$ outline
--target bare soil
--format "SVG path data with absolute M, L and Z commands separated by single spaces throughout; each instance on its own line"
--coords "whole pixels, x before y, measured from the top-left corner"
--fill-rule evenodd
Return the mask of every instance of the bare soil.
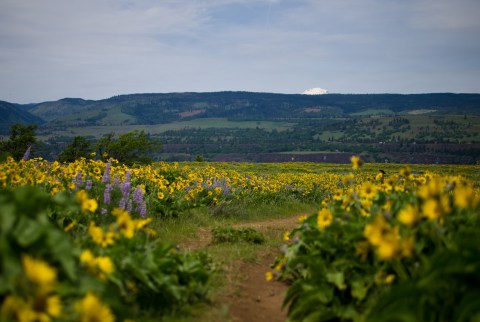
M 213 306 L 217 308 L 226 308 L 227 312 L 225 321 L 240 322 L 254 322 L 259 321 L 278 322 L 285 321 L 287 317 L 286 309 L 281 309 L 288 285 L 278 281 L 266 282 L 265 273 L 270 270 L 276 256 L 280 253 L 280 249 L 273 249 L 267 246 L 258 251 L 255 261 L 235 260 L 226 271 L 229 276 L 226 276 L 227 284 L 222 293 L 227 295 L 215 300 Z M 234 225 L 235 228 L 252 228 L 275 237 L 280 244 L 285 231 L 293 229 L 298 223 L 299 214 L 294 216 L 280 219 Z M 193 250 L 208 247 L 211 239 L 211 230 L 202 228 L 197 231 L 197 239 L 184 242 L 181 247 L 187 250 Z

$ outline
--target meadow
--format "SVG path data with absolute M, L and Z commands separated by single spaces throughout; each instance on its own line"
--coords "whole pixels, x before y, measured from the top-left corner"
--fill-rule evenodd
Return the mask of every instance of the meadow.
M 26 321 L 109 321 L 188 320 L 194 306 L 208 310 L 211 300 L 228 281 L 220 279 L 226 249 L 211 254 L 208 249 L 189 250 L 178 246 L 186 239 L 195 238 L 199 227 L 211 230 L 214 237 L 244 250 L 265 239 L 254 230 L 239 230 L 228 228 L 230 224 L 304 214 L 296 226 L 284 233 L 282 250 L 265 274 L 265 279 L 285 281 L 289 286 L 284 303 L 290 320 L 403 321 L 469 321 L 480 317 L 480 296 L 476 286 L 480 280 L 480 166 L 372 164 L 364 164 L 354 156 L 349 165 L 304 163 L 255 164 L 251 163 L 164 162 L 128 167 L 113 160 L 78 160 L 72 163 L 48 162 L 40 158 L 17 162 L 10 158 L 0 164 L 0 273 L 1 320 Z
M 65 137 L 76 136 L 82 136 L 99 138 L 112 131 L 119 134 L 123 134 L 132 131 L 141 129 L 153 135 L 161 134 L 167 131 L 175 131 L 188 129 L 192 130 L 199 129 L 209 129 L 213 128 L 228 129 L 253 129 L 257 128 L 264 129 L 268 131 L 275 129 L 279 131 L 283 131 L 291 127 L 295 124 L 291 122 L 261 121 L 231 121 L 224 118 L 199 118 L 191 120 L 183 120 L 166 124 L 147 124 L 139 126 L 138 124 L 129 124 L 129 123 L 117 125 L 113 120 L 111 125 L 93 125 L 80 127 L 70 126 L 66 129 L 56 129 L 43 133 L 39 133 L 39 138 L 45 140 L 57 136 Z M 75 124 L 75 120 L 71 120 L 72 124 Z

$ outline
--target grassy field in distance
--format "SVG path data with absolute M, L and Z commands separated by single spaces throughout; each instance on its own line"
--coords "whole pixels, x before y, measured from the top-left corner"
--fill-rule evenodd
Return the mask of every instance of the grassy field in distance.
M 55 130 L 51 133 L 47 135 L 39 135 L 38 137 L 42 140 L 55 136 L 93 136 L 97 138 L 108 133 L 113 132 L 121 134 L 136 130 L 142 130 L 151 134 L 157 134 L 172 130 L 181 130 L 187 128 L 199 128 L 203 129 L 208 128 L 258 128 L 270 131 L 274 129 L 278 131 L 283 131 L 293 126 L 293 123 L 285 122 L 263 121 L 230 121 L 224 118 L 200 118 L 202 119 L 197 119 L 164 124 L 142 125 L 137 124 L 133 125 L 112 125 L 98 126 L 72 127 L 67 130 Z

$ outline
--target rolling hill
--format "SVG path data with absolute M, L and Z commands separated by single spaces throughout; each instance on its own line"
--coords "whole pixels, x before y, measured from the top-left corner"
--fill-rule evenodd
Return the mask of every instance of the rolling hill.
M 460 163 L 475 163 L 480 161 L 480 94 L 334 94 L 312 95 L 241 92 L 134 94 L 117 96 L 101 100 L 84 100 L 80 98 L 67 98 L 56 101 L 25 105 L 0 102 L 0 119 L 4 136 L 12 123 L 32 123 L 41 124 L 36 134 L 44 144 L 38 151 L 46 158 L 53 160 L 74 136 L 83 136 L 94 142 L 107 133 L 121 134 L 135 130 L 142 130 L 163 143 L 163 149 L 156 154 L 156 159 L 171 160 L 191 160 L 197 155 L 202 155 L 208 160 L 242 160 L 263 161 L 301 160 L 345 162 L 352 153 L 360 153 L 369 161 Z
M 0 134 L 5 135 L 9 133 L 10 127 L 13 123 L 30 124 L 40 124 L 45 123 L 43 119 L 28 112 L 20 108 L 16 105 L 8 102 L 0 101 Z
M 270 120 L 304 118 L 337 117 L 355 114 L 406 114 L 415 112 L 434 114 L 480 114 L 480 94 L 454 94 L 450 93 L 430 94 L 340 94 L 311 95 L 262 93 L 244 92 L 213 92 L 208 93 L 133 94 L 117 96 L 107 99 L 94 101 L 75 98 L 67 98 L 52 102 L 45 102 L 28 106 L 28 112 L 48 122 L 63 123 L 71 125 L 163 124 L 181 120 L 196 118 L 227 118 L 231 120 Z

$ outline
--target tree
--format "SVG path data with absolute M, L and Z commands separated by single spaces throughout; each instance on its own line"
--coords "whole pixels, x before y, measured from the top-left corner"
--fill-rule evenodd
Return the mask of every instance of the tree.
M 161 148 L 161 142 L 150 140 L 147 134 L 142 131 L 135 130 L 121 135 L 116 140 L 114 132 L 109 133 L 98 141 L 96 146 L 100 153 L 102 155 L 106 154 L 107 157 L 111 157 L 125 164 L 132 164 L 136 162 L 141 163 L 148 163 L 152 161 L 152 158 L 148 155 L 154 151 Z
M 34 131 L 37 129 L 37 125 L 33 125 L 13 124 L 11 127 L 9 140 L 0 142 L 0 149 L 4 152 L 13 157 L 17 161 L 23 158 L 26 153 L 31 153 L 31 149 L 37 142 Z
M 73 162 L 78 159 L 83 158 L 87 159 L 91 158 L 91 142 L 84 137 L 80 136 L 76 136 L 68 146 L 60 153 L 58 157 L 58 161 L 63 162 Z

